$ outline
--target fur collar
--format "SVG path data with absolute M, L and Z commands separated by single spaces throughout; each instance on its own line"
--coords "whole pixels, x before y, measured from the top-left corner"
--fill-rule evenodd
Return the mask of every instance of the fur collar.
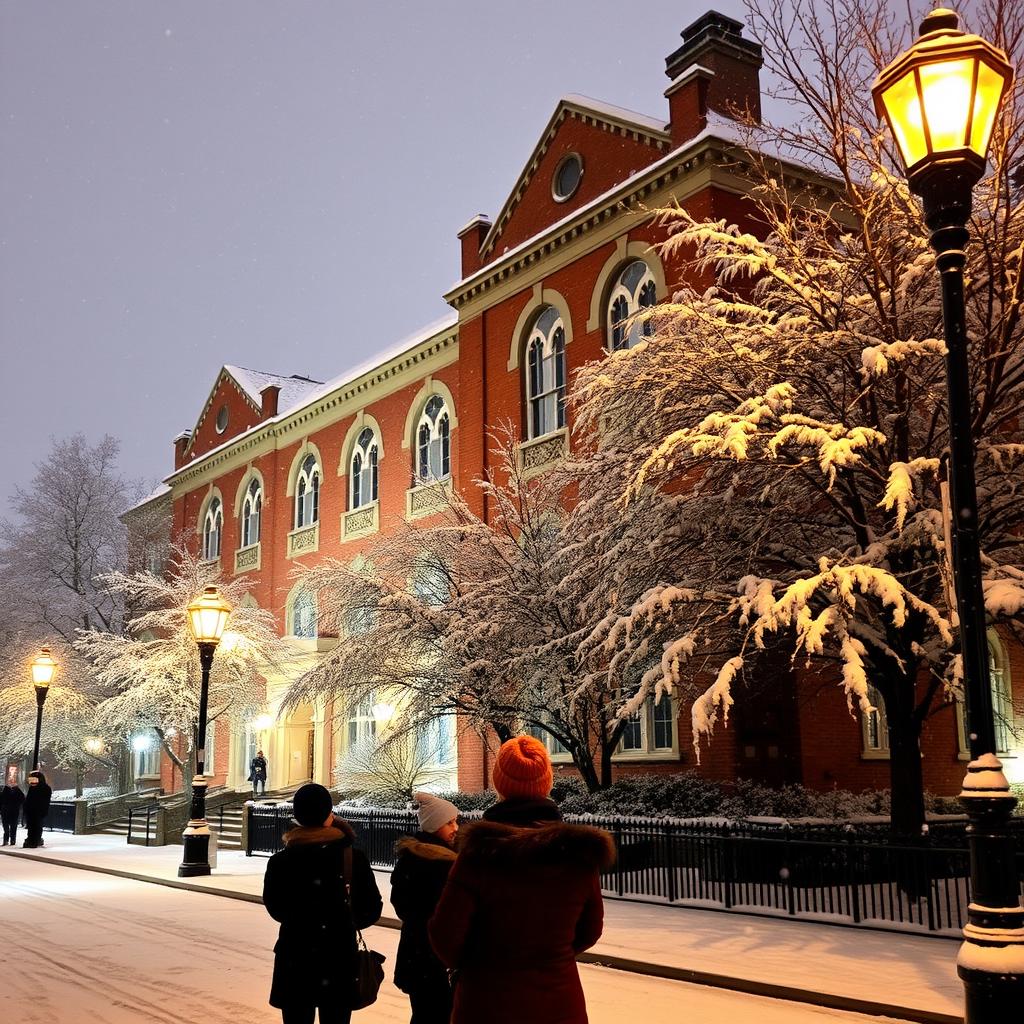
M 467 825 L 460 835 L 460 857 L 473 863 L 571 865 L 601 870 L 607 869 L 615 860 L 615 847 L 610 833 L 588 826 L 553 823 L 534 828 L 520 828 L 489 821 L 479 821 Z
M 411 837 L 404 837 L 397 842 L 396 848 L 399 853 L 405 852 L 411 855 L 427 861 L 444 861 L 453 862 L 456 858 L 456 852 L 445 844 L 437 840 L 425 839 L 418 835 Z
M 321 845 L 326 843 L 343 842 L 350 845 L 355 839 L 353 828 L 343 819 L 335 817 L 333 825 L 329 826 L 317 826 L 311 827 L 299 826 L 290 830 L 284 834 L 283 839 L 286 847 L 294 847 L 306 845 Z

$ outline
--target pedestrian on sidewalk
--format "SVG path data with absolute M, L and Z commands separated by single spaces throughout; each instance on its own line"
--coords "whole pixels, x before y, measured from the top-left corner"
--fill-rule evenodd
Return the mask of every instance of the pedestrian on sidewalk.
M 3 837 L 2 846 L 15 846 L 18 825 L 25 801 L 25 795 L 19 786 L 15 785 L 11 780 L 0 791 L 0 821 L 2 821 Z
M 258 750 L 256 755 L 252 760 L 250 764 L 250 773 L 248 779 L 252 783 L 253 797 L 255 799 L 257 795 L 257 787 L 261 787 L 263 795 L 265 795 L 268 770 L 267 761 L 262 750 Z
M 346 1024 L 350 1023 L 357 950 L 356 929 L 366 928 L 381 918 L 382 900 L 366 855 L 354 848 L 354 832 L 349 824 L 333 815 L 331 795 L 321 784 L 306 784 L 295 793 L 292 809 L 297 826 L 284 835 L 285 849 L 271 856 L 266 869 L 263 897 L 267 912 L 281 924 L 275 955 L 270 1004 L 282 1011 L 283 1024 L 312 1024 L 319 1008 L 319 1024 Z M 346 896 L 345 873 L 351 878 L 351 897 Z
M 24 815 L 27 833 L 23 848 L 36 848 L 44 845 L 42 837 L 43 824 L 48 814 L 52 793 L 51 787 L 47 783 L 43 772 L 36 770 L 29 773 L 28 778 L 29 787 L 24 804 Z
M 596 943 L 603 931 L 603 906 L 599 873 L 614 861 L 614 847 L 610 834 L 596 828 L 564 824 L 549 797 L 552 783 L 551 763 L 545 745 L 528 735 L 509 739 L 499 750 L 493 771 L 493 784 L 501 800 L 481 821 L 464 826 L 459 851 L 437 909 L 428 926 L 429 939 L 442 962 L 457 972 L 452 1024 L 587 1024 L 587 1012 L 575 956 Z
M 391 903 L 402 922 L 402 930 L 396 958 L 395 985 L 410 996 L 411 1024 L 449 1024 L 452 1010 L 452 991 L 447 969 L 433 951 L 427 933 L 427 925 L 436 908 L 456 856 L 453 846 L 458 827 L 458 809 L 450 802 L 426 793 L 415 793 L 419 827 L 414 836 L 400 839 L 397 845 L 398 856 L 391 878 Z

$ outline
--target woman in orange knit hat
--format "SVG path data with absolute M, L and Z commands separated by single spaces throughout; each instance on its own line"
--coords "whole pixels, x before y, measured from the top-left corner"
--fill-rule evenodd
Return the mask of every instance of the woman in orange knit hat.
M 602 932 L 603 908 L 599 872 L 610 866 L 615 857 L 611 836 L 599 829 L 562 823 L 557 806 L 549 798 L 553 774 L 545 745 L 529 735 L 509 739 L 499 750 L 492 776 L 500 801 L 478 822 L 466 826 L 461 848 L 429 928 L 430 940 L 441 961 L 458 972 L 452 1024 L 521 1024 L 587 1024 L 586 1005 L 574 957 L 597 942 Z

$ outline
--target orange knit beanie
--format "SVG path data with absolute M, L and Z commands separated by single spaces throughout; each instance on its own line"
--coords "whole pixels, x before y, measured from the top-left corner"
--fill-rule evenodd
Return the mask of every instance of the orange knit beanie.
M 551 762 L 545 745 L 532 736 L 522 735 L 506 741 L 499 749 L 492 773 L 493 785 L 499 796 L 505 799 L 543 799 L 549 796 L 553 780 Z

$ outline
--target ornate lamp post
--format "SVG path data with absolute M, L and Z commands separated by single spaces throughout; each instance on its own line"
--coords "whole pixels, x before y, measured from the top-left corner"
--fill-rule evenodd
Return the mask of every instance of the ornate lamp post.
M 37 701 L 37 715 L 32 763 L 32 771 L 38 770 L 38 764 L 43 706 L 47 696 L 49 687 L 55 674 L 57 665 L 51 655 L 49 648 L 44 646 L 31 664 L 31 673 Z
M 941 282 L 946 349 L 954 576 L 972 760 L 960 794 L 970 819 L 971 905 L 958 960 L 958 972 L 965 986 L 965 1024 L 1012 1019 L 1024 1004 L 1024 915 L 1007 822 L 1015 804 L 996 754 L 980 555 L 963 277 L 973 187 L 983 175 L 995 119 L 1013 76 L 1005 54 L 981 38 L 960 31 L 957 13 L 940 7 L 923 20 L 918 41 L 880 73 L 871 89 L 877 113 L 887 119 L 904 163 L 910 189 L 920 196 Z
M 189 624 L 199 650 L 201 669 L 201 681 L 196 762 L 196 773 L 193 784 L 190 818 L 183 832 L 183 859 L 178 869 L 179 878 L 210 874 L 209 853 L 210 830 L 206 818 L 205 742 L 206 738 L 209 679 L 214 653 L 222 637 L 231 608 L 215 586 L 207 586 L 202 594 L 187 607 Z

